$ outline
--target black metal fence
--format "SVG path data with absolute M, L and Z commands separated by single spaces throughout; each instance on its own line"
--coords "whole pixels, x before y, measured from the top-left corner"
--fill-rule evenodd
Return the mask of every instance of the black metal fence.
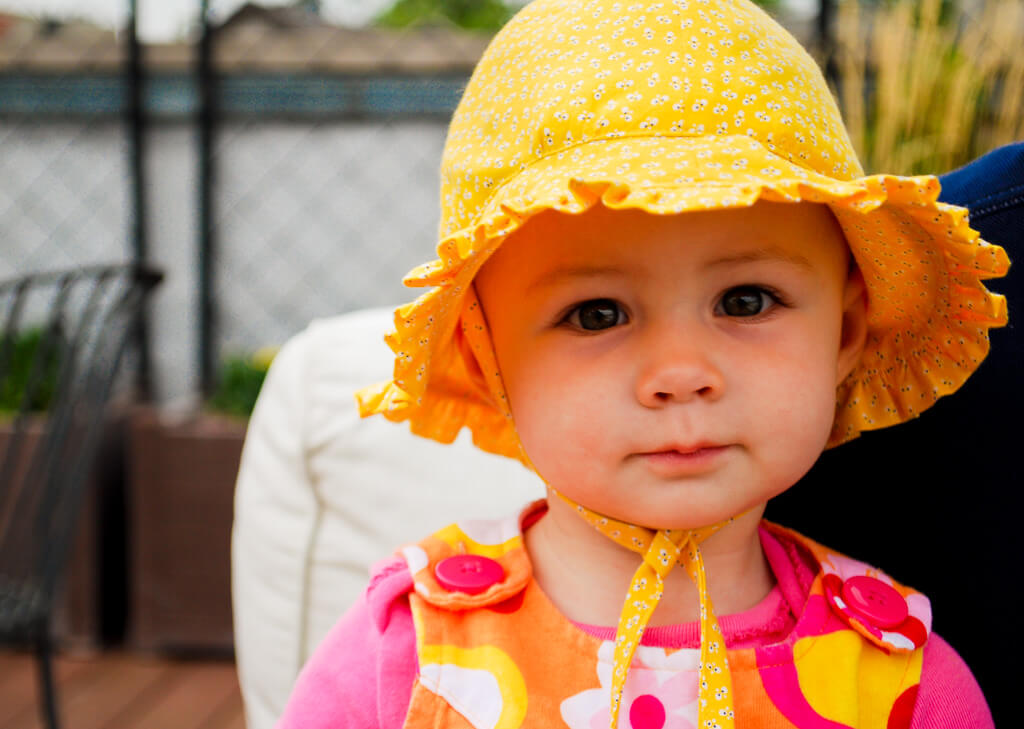
M 135 33 L 136 3 L 131 1 L 125 34 L 23 23 L 20 40 L 0 23 L 0 154 L 0 275 L 131 258 L 166 270 L 167 278 L 141 333 L 140 383 L 163 401 L 210 393 L 222 357 L 277 345 L 314 318 L 406 299 L 400 275 L 430 254 L 436 229 L 437 171 L 447 121 L 486 36 L 439 31 L 410 34 L 351 30 L 329 26 L 307 10 L 246 8 L 218 23 L 206 20 L 192 43 L 142 48 Z M 202 2 L 196 17 L 209 18 L 207 3 Z
M 275 30 L 267 16 L 218 26 L 204 21 L 198 56 L 200 166 L 199 235 L 200 319 L 199 366 L 203 391 L 209 393 L 215 382 L 219 360 L 226 350 L 248 350 L 275 343 L 314 317 L 365 306 L 399 301 L 404 295 L 397 283 L 401 274 L 428 253 L 436 224 L 437 172 L 445 126 L 470 69 L 472 55 L 452 69 L 388 70 L 394 59 L 408 56 L 399 36 L 340 35 L 311 19 Z M 369 69 L 330 69 L 336 56 L 363 44 Z M 320 51 L 303 57 L 280 43 L 318 42 Z M 276 46 L 280 49 L 275 69 L 253 61 Z M 237 40 L 246 34 L 263 37 L 246 48 Z M 216 60 L 217 52 L 234 73 L 220 73 Z M 202 18 L 210 17 L 203 2 Z

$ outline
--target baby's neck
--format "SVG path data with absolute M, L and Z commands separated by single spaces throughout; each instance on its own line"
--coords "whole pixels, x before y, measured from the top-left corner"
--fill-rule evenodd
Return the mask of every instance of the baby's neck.
M 641 560 L 640 555 L 619 546 L 580 518 L 571 507 L 556 497 L 549 499 L 549 512 L 525 532 L 525 541 L 538 585 L 558 609 L 573 622 L 599 626 L 616 626 L 629 584 Z M 701 547 L 711 597 L 717 616 L 739 613 L 752 607 L 765 597 L 776 583 L 762 551 L 757 529 L 764 505 L 743 515 L 708 539 Z M 667 577 L 663 597 L 650 622 L 650 626 L 679 624 L 697 620 L 699 611 L 696 588 L 683 567 L 678 565 Z

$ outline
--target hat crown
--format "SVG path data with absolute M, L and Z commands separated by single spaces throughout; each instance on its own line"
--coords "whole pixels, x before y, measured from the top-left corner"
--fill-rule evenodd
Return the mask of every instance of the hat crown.
M 815 62 L 789 33 L 748 0 L 666 0 L 659 2 L 537 0 L 519 12 L 493 40 L 477 66 L 451 123 L 442 164 L 442 237 L 473 224 L 498 186 L 538 159 L 590 141 L 619 137 L 694 137 L 740 135 L 751 137 L 784 159 L 835 179 L 850 180 L 863 174 L 833 98 Z M 643 180 L 610 180 L 643 187 Z

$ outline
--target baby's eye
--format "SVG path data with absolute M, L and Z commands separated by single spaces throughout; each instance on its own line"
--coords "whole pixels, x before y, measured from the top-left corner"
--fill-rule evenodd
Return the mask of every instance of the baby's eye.
M 749 285 L 736 287 L 727 291 L 722 295 L 718 308 L 721 314 L 731 317 L 752 317 L 763 313 L 778 303 L 777 297 L 770 291 L 758 286 Z
M 596 299 L 581 303 L 572 309 L 567 316 L 566 321 L 581 329 L 589 331 L 597 331 L 607 329 L 625 323 L 627 319 L 625 313 L 617 302 L 609 299 Z

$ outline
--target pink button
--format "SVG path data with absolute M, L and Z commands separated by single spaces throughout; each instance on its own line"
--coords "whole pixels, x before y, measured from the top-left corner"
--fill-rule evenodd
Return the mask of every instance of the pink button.
M 870 624 L 881 629 L 893 628 L 901 624 L 908 617 L 908 607 L 905 599 L 895 588 L 876 578 L 862 575 L 849 578 L 843 583 L 841 592 L 843 600 L 852 611 L 860 615 Z
M 448 591 L 476 594 L 484 591 L 492 585 L 502 581 L 505 576 L 504 571 L 500 564 L 492 559 L 475 555 L 458 555 L 441 560 L 435 567 L 435 576 L 439 584 Z

